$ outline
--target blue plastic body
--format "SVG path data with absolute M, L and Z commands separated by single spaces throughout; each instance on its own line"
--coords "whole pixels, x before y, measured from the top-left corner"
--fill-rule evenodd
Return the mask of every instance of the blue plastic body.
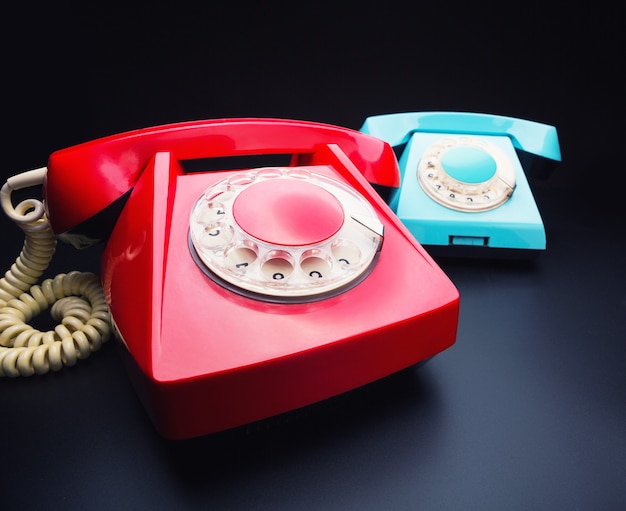
M 399 159 L 401 175 L 401 187 L 393 191 L 389 199 L 390 206 L 419 242 L 427 246 L 459 248 L 464 247 L 481 247 L 501 249 L 518 249 L 524 251 L 540 251 L 546 249 L 546 238 L 544 225 L 516 150 L 527 152 L 555 162 L 562 160 L 556 131 L 554 127 L 530 121 L 486 114 L 447 112 L 426 112 L 382 115 L 367 118 L 360 130 L 384 140 L 392 146 L 406 145 Z M 423 153 L 430 145 L 451 134 L 462 134 L 485 140 L 496 146 L 506 154 L 515 171 L 516 188 L 510 198 L 497 208 L 488 211 L 474 212 L 458 211 L 442 205 L 427 195 L 418 181 L 417 168 Z M 472 176 L 481 176 L 480 171 L 471 170 L 472 161 L 468 161 Z M 457 162 L 453 162 L 447 172 L 454 173 Z

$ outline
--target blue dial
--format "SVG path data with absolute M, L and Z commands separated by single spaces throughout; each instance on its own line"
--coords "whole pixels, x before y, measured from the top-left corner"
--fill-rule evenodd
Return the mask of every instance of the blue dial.
M 447 136 L 437 140 L 425 149 L 418 165 L 417 176 L 420 186 L 434 201 L 446 207 L 460 211 L 482 212 L 498 207 L 508 200 L 515 187 L 515 169 L 506 153 L 495 144 L 477 137 L 473 138 L 462 135 L 457 136 Z

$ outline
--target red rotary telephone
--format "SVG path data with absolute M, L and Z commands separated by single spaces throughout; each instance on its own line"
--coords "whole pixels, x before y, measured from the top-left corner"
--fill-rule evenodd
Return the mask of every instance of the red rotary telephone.
M 398 165 L 391 147 L 380 139 L 348 129 L 311 122 L 274 119 L 226 119 L 182 123 L 138 130 L 91 141 L 52 153 L 46 168 L 35 175 L 43 178 L 45 215 L 54 234 L 79 246 L 105 240 L 101 271 L 105 308 L 97 299 L 97 318 L 90 319 L 87 304 L 78 318 L 64 323 L 71 340 L 60 331 L 47 336 L 49 342 L 61 342 L 61 354 L 74 352 L 73 362 L 89 353 L 79 332 L 97 329 L 103 342 L 107 334 L 101 323 L 110 320 L 136 388 L 157 429 L 167 438 L 182 439 L 220 431 L 295 409 L 353 389 L 434 356 L 455 343 L 460 295 L 453 285 L 371 186 L 399 187 Z M 4 374 L 43 372 L 51 367 L 33 367 L 37 347 L 19 339 L 25 350 L 14 356 L 15 343 L 5 331 L 0 363 Z M 232 159 L 273 156 L 289 155 L 285 164 L 258 166 L 237 163 L 233 169 Z M 14 178 L 3 188 L 3 204 L 10 210 L 10 191 L 30 182 Z M 66 290 L 89 302 L 86 292 L 94 287 L 93 280 Z M 38 355 L 43 366 L 51 359 Z M 23 207 L 24 216 L 34 208 Z

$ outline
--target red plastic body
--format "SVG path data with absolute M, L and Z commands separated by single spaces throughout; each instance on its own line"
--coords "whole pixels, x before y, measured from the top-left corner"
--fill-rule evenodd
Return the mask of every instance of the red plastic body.
M 208 186 L 238 171 L 185 173 L 179 161 L 193 154 L 199 158 L 201 150 L 189 151 L 181 141 L 180 149 L 156 150 L 133 181 L 133 189 L 105 249 L 102 262 L 102 280 L 114 323 L 119 332 L 130 376 L 159 433 L 171 439 L 184 439 L 224 430 L 292 410 L 361 386 L 436 355 L 455 343 L 460 295 L 453 284 L 404 227 L 370 185 L 362 166 L 366 160 L 355 145 L 352 156 L 337 143 L 316 143 L 296 163 L 349 184 L 372 203 L 384 227 L 384 239 L 379 257 L 371 273 L 361 283 L 336 296 L 308 303 L 276 304 L 233 293 L 209 278 L 193 260 L 188 245 L 189 215 L 193 204 Z M 381 159 L 370 166 L 370 171 L 393 184 L 398 165 L 383 146 L 367 143 L 364 151 L 372 157 L 375 151 Z M 82 163 L 77 150 L 68 153 L 71 164 L 87 173 L 97 151 L 89 144 Z M 110 187 L 102 168 L 91 176 L 91 187 Z M 55 157 L 53 172 L 64 167 L 62 154 Z M 249 147 L 249 143 L 224 143 L 224 147 Z M 203 157 L 211 156 L 212 145 L 204 145 Z M 280 142 L 268 147 L 279 151 L 288 147 Z M 57 225 L 70 224 L 71 212 L 64 212 L 66 218 Z M 289 123 L 278 123 L 287 134 Z M 51 174 L 48 183 L 52 185 L 58 176 Z M 254 132 L 244 130 L 244 139 Z

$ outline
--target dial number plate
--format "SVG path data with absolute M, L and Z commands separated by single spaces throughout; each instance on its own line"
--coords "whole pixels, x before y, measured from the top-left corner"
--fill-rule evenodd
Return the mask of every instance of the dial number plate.
M 509 199 L 515 189 L 515 170 L 507 155 L 497 146 L 480 138 L 464 136 L 450 136 L 441 139 L 427 148 L 418 164 L 417 175 L 419 183 L 425 193 L 438 203 L 451 209 L 467 212 L 481 212 L 497 208 Z
M 383 225 L 367 200 L 351 188 L 336 180 L 300 167 L 257 169 L 239 173 L 218 182 L 204 191 L 193 207 L 190 216 L 190 245 L 195 259 L 205 273 L 222 285 L 241 294 L 268 301 L 300 302 L 317 300 L 342 292 L 361 281 L 372 268 L 383 241 Z

